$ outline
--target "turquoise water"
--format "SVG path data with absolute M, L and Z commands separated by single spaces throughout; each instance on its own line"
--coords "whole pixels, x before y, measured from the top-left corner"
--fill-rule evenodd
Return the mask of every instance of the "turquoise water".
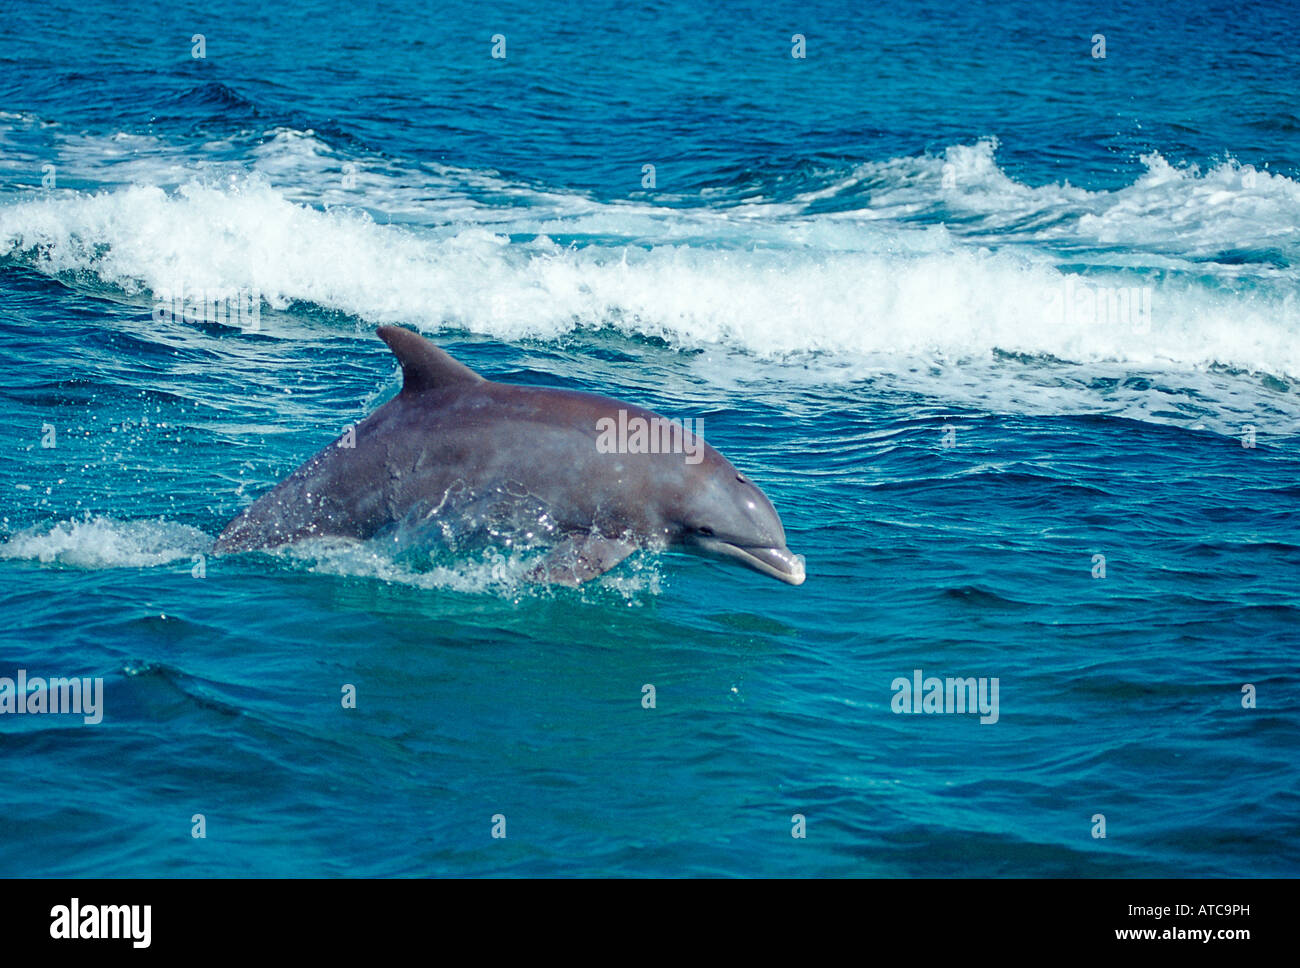
M 924 4 L 868 13 L 824 3 L 731 5 L 724 12 L 670 2 L 577 8 L 182 4 L 135 19 L 109 4 L 11 3 L 0 40 L 0 675 L 103 677 L 103 719 L 0 714 L 0 873 L 67 875 L 1292 875 L 1300 873 L 1297 666 L 1300 421 L 1300 127 L 1295 10 L 1285 5 Z M 384 322 L 414 326 L 491 379 L 594 391 L 702 423 L 704 435 L 769 494 L 809 572 L 801 588 L 689 554 L 640 554 L 580 591 L 523 582 L 527 554 L 446 547 L 418 559 L 335 542 L 221 559 L 208 553 L 224 523 L 399 388 L 398 368 L 373 329 Z M 926 676 L 998 679 L 998 718 L 894 713 L 895 679 Z M 257 300 L 256 325 L 210 314 L 155 318 L 176 295 Z

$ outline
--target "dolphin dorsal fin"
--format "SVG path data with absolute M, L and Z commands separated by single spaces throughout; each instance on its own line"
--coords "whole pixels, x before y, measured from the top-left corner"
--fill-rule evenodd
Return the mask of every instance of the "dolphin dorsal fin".
M 432 389 L 483 382 L 484 378 L 452 357 L 420 334 L 402 327 L 385 325 L 378 327 L 377 332 L 393 352 L 403 369 L 403 383 L 402 394 L 416 394 Z

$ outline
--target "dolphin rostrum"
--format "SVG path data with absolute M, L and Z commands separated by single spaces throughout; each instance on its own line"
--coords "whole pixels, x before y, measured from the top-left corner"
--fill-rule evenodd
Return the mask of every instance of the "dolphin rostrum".
M 710 445 L 675 424 L 680 449 L 602 446 L 601 435 L 617 423 L 664 428 L 669 422 L 645 409 L 590 393 L 489 382 L 411 329 L 382 325 L 377 332 L 402 364 L 402 391 L 312 458 L 227 524 L 213 548 L 218 554 L 272 548 L 310 537 L 373 538 L 405 524 L 428 522 L 449 514 L 456 500 L 491 494 L 521 507 L 527 530 L 547 532 L 549 551 L 529 578 L 575 586 L 607 571 L 641 547 L 672 545 L 730 559 L 795 586 L 805 581 L 804 559 L 788 551 L 783 524 L 767 496 Z

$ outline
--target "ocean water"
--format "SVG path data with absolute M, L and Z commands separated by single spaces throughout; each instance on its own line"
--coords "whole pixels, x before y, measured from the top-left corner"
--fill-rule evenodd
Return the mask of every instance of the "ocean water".
M 0 714 L 0 874 L 11 876 L 506 875 L 1253 876 L 1300 874 L 1300 300 L 1300 17 L 1289 3 L 916 3 L 885 8 L 823 2 L 581 4 L 105 3 L 9 0 L 0 25 L 0 675 L 102 677 L 102 718 Z M 461 548 L 417 560 L 336 542 L 226 558 L 208 554 L 224 522 L 398 389 L 397 365 L 373 332 L 383 322 L 414 326 L 491 379 L 593 390 L 687 419 L 771 496 L 809 573 L 801 588 L 682 553 L 641 554 L 580 590 L 530 586 L 517 553 Z M 897 713 L 896 684 L 920 675 L 998 680 L 997 722 L 968 714 Z

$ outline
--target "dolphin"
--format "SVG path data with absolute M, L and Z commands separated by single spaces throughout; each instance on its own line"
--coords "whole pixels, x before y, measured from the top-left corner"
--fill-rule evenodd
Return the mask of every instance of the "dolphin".
M 599 446 L 601 434 L 618 420 L 668 423 L 649 410 L 594 394 L 489 381 L 411 329 L 383 325 L 376 330 L 400 362 L 404 381 L 399 393 L 306 462 L 226 525 L 213 548 L 219 554 L 274 548 L 309 537 L 375 538 L 406 522 L 432 520 L 447 512 L 451 496 L 492 493 L 518 503 L 536 531 L 541 516 L 554 540 L 529 579 L 576 586 L 611 569 L 639 548 L 672 546 L 730 560 L 795 586 L 805 582 L 804 558 L 789 551 L 782 522 L 766 494 L 703 439 L 681 430 L 682 452 L 621 453 Z

